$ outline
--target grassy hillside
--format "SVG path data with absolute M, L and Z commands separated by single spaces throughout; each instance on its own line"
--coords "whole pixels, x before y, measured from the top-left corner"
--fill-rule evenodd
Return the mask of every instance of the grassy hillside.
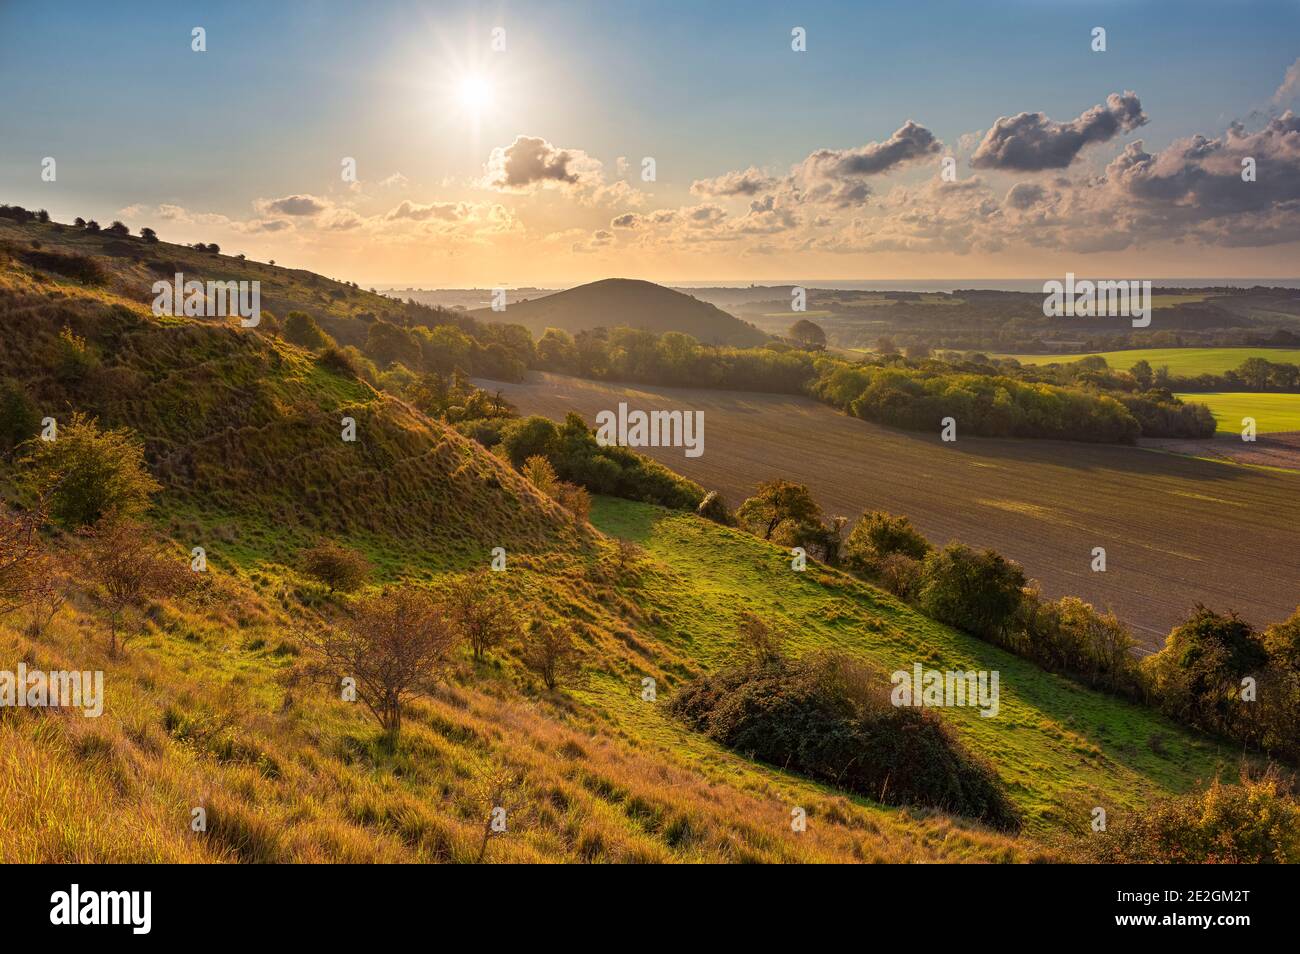
M 711 304 L 651 282 L 625 279 L 606 279 L 531 300 L 509 304 L 503 314 L 484 308 L 471 313 L 484 322 L 499 319 L 523 325 L 538 337 L 550 326 L 573 334 L 586 328 L 625 326 L 659 333 L 674 331 L 687 334 L 706 344 L 721 344 L 744 347 L 763 344 L 768 337 L 753 326 L 734 317 Z
M 0 255 L 0 376 L 18 381 L 39 412 L 65 422 L 74 409 L 140 434 L 150 469 L 163 486 L 150 519 L 181 563 L 196 544 L 209 554 L 208 585 L 191 596 L 152 600 L 123 656 L 108 655 L 102 615 L 76 572 L 83 542 L 63 533 L 49 540 L 71 581 L 68 602 L 43 633 L 27 632 L 18 616 L 0 618 L 0 667 L 103 670 L 107 709 L 99 719 L 39 708 L 0 708 L 0 861 L 1019 861 L 1055 855 L 1054 842 L 1085 825 L 1093 805 L 1134 812 L 1157 794 L 1183 791 L 1234 765 L 1233 755 L 1146 712 L 1039 672 L 1016 658 L 923 618 L 874 588 L 834 572 L 792 573 L 783 550 L 697 518 L 625 501 L 598 500 L 593 526 L 579 522 L 479 445 L 263 330 L 242 330 L 223 320 L 154 317 L 132 292 L 135 264 L 107 262 L 111 278 L 94 288 L 32 266 L 14 248 Z M 728 752 L 667 717 L 662 704 L 686 679 L 715 669 L 737 650 L 736 621 L 740 609 L 758 610 L 789 633 L 793 650 L 838 647 L 887 669 L 910 664 L 1000 670 L 1003 711 L 993 720 L 963 709 L 943 711 L 963 743 L 990 761 L 1026 820 L 1016 838 L 932 811 L 887 807 Z M 343 600 L 300 572 L 302 549 L 323 536 L 362 550 L 376 568 L 372 587 L 404 582 L 436 587 L 505 546 L 508 568 L 492 578 L 527 618 L 571 625 L 581 651 L 581 676 L 555 693 L 544 690 L 511 642 L 478 663 L 462 651 L 449 678 L 409 710 L 400 743 L 387 747 L 361 707 L 309 677 L 308 623 Z M 624 567 L 612 537 L 638 541 L 646 550 Z M 486 823 L 495 805 L 508 807 L 508 831 L 490 834 Z M 13 464 L 0 461 L 0 493 L 14 495 Z M 357 421 L 356 443 L 339 439 L 343 415 Z M 808 831 L 790 830 L 793 807 L 808 811 Z M 195 807 L 207 812 L 207 831 L 190 830 Z M 657 700 L 641 697 L 646 676 L 657 681 Z M 298 278 L 273 276 L 292 295 Z

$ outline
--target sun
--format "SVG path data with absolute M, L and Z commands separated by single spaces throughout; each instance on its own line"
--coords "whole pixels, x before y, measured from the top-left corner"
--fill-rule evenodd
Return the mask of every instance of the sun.
M 492 86 L 485 77 L 475 74 L 470 74 L 461 78 L 457 87 L 457 98 L 463 108 L 474 115 L 478 115 L 490 106 L 492 101 Z

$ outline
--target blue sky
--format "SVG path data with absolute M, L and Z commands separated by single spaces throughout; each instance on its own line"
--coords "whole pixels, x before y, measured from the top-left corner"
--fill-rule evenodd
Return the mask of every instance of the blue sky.
M 817 149 L 849 149 L 884 140 L 912 118 L 956 155 L 959 140 L 1025 110 L 1065 123 L 1114 93 L 1135 90 L 1148 120 L 1140 129 L 1083 152 L 1069 172 L 1101 171 L 1127 141 L 1140 137 L 1148 154 L 1190 135 L 1221 136 L 1232 120 L 1258 124 L 1287 105 L 1271 99 L 1300 52 L 1300 3 L 1093 2 L 605 3 L 38 3 L 0 2 L 0 88 L 5 89 L 4 136 L 0 143 L 0 200 L 50 208 L 56 219 L 134 211 L 139 225 L 164 206 L 187 211 L 175 233 L 234 230 L 253 253 L 276 245 L 256 233 L 254 203 L 302 193 L 371 221 L 404 198 L 421 207 L 440 202 L 500 203 L 510 241 L 536 245 L 548 236 L 566 250 L 556 278 L 570 278 L 612 256 L 663 279 L 683 262 L 639 244 L 597 240 L 619 210 L 690 207 L 692 182 L 753 166 L 780 176 Z M 601 163 L 604 184 L 613 184 L 617 157 L 655 156 L 659 179 L 639 197 L 609 190 L 596 197 L 547 188 L 528 195 L 487 195 L 475 186 L 493 149 L 508 147 L 518 136 L 533 136 Z M 867 278 L 893 260 L 915 272 L 920 248 L 903 259 L 845 253 L 800 262 L 795 236 L 774 254 L 736 245 L 696 251 L 715 277 L 832 270 Z M 361 268 L 370 280 L 422 280 L 418 242 L 464 262 L 465 280 L 499 270 L 491 256 L 519 255 L 478 235 L 397 237 L 359 226 L 352 249 L 400 248 L 398 269 Z M 345 244 L 315 238 L 296 220 L 275 236 L 287 259 L 337 269 Z M 1015 272 L 1016 261 L 935 249 L 924 270 L 937 277 L 987 261 L 992 272 Z M 482 74 L 492 86 L 491 105 L 470 117 L 455 99 L 461 77 Z M 358 159 L 363 189 L 348 191 L 336 180 L 343 155 Z M 866 235 L 879 201 L 836 213 Z M 41 183 L 38 164 L 44 155 L 58 158 L 58 182 Z M 1102 55 L 1089 50 L 1089 30 L 1106 27 L 1108 50 Z M 807 28 L 808 52 L 790 51 L 791 27 Z M 488 50 L 489 30 L 506 28 L 506 53 Z M 208 52 L 191 52 L 190 29 L 206 28 Z M 913 186 L 922 176 L 901 166 L 891 181 Z M 370 185 L 396 174 L 406 183 L 381 193 Z M 1020 255 L 1026 271 L 1042 271 L 1041 256 Z M 734 222 L 744 204 L 723 208 Z

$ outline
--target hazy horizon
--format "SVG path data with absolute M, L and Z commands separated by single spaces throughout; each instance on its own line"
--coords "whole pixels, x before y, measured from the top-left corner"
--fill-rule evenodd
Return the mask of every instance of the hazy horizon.
M 485 11 L 474 3 L 224 5 L 213 7 L 0 4 L 0 78 L 10 95 L 0 162 L 0 196 L 67 222 L 76 216 L 155 228 L 163 241 L 219 243 L 223 249 L 373 284 L 409 284 L 413 274 L 432 286 L 569 286 L 613 275 L 633 275 L 665 284 L 707 284 L 739 271 L 766 285 L 792 275 L 818 275 L 820 282 L 971 282 L 1076 274 L 1122 277 L 1285 274 L 1300 257 L 1300 47 L 1300 6 L 1264 0 L 1230 17 L 1215 3 L 1156 1 L 1136 5 L 1025 4 L 795 8 L 757 1 L 737 17 L 724 7 L 631 3 L 605 8 L 573 3 Z M 46 159 L 57 162 L 57 178 L 43 178 Z

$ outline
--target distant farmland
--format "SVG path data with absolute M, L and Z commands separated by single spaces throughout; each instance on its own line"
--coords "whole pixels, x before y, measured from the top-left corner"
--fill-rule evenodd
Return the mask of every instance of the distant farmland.
M 1241 433 L 1243 418 L 1249 416 L 1255 419 L 1257 433 L 1274 433 L 1300 431 L 1300 394 L 1243 392 L 1237 393 L 1185 393 L 1176 395 L 1184 401 L 1204 403 L 1209 407 L 1217 422 L 1219 433 Z
M 627 401 L 634 409 L 702 409 L 705 419 L 705 454 L 689 460 L 680 449 L 652 448 L 646 452 L 709 488 L 720 490 L 733 508 L 764 479 L 779 476 L 807 483 L 828 513 L 854 517 L 866 507 L 908 514 L 934 543 L 955 539 L 993 548 L 1021 562 L 1049 596 L 1075 594 L 1126 619 L 1148 647 L 1155 647 L 1198 601 L 1218 609 L 1235 609 L 1257 624 L 1287 618 L 1300 601 L 1300 476 L 1169 455 L 1139 448 L 1054 442 L 961 438 L 953 444 L 856 420 L 806 398 L 738 392 L 609 385 L 554 375 L 533 375 L 525 384 L 496 384 L 521 412 L 558 418 L 575 409 L 591 424 L 597 412 Z M 1106 547 L 1109 571 L 1095 574 L 1088 566 L 1093 546 Z
M 1218 374 L 1238 368 L 1247 358 L 1260 357 L 1276 363 L 1300 363 L 1300 349 L 1242 348 L 1225 348 L 1173 348 L 1125 350 L 1096 353 L 1091 355 L 1078 353 L 1049 355 L 1039 354 L 1000 354 L 996 357 L 1012 357 L 1024 364 L 1037 365 L 1075 361 L 1087 356 L 1099 356 L 1105 359 L 1110 367 L 1125 371 L 1141 360 L 1146 360 L 1154 370 L 1167 365 L 1171 374 L 1180 375 Z

